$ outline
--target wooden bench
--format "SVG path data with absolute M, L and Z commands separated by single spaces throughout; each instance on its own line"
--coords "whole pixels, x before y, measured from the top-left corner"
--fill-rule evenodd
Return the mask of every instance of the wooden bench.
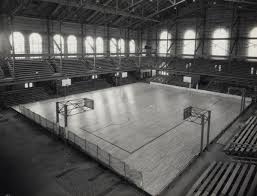
M 255 116 L 251 116 L 246 122 L 241 129 L 239 133 L 235 135 L 223 149 L 225 153 L 231 155 L 244 157 L 251 158 L 256 158 L 257 156 L 257 117 Z
M 257 183 L 257 166 L 254 164 L 245 164 L 237 162 L 230 162 L 232 163 L 224 162 L 214 162 L 205 170 L 196 182 L 191 188 L 187 194 L 187 196 L 194 196 L 199 195 L 203 196 L 207 195 L 214 196 L 236 196 L 234 195 L 241 196 L 255 196 L 257 192 L 256 193 Z

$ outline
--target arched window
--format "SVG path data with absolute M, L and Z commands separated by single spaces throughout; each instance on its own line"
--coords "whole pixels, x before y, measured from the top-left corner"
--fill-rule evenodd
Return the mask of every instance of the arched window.
M 135 41 L 134 40 L 130 40 L 129 45 L 129 49 L 130 55 L 135 55 L 136 51 Z
M 68 36 L 67 40 L 67 44 L 68 54 L 76 54 L 77 52 L 77 38 L 73 35 L 69 35 L 71 36 Z M 68 56 L 71 58 L 76 57 L 76 55 L 70 55 L 72 56 Z
M 250 31 L 248 42 L 248 52 L 247 56 L 250 57 L 257 57 L 257 27 L 256 27 Z
M 116 56 L 117 54 L 117 40 L 114 38 L 113 37 L 110 41 L 110 55 L 112 56 Z
M 187 30 L 184 35 L 184 39 L 183 52 L 184 55 L 194 55 L 195 51 L 195 42 L 196 34 L 194 30 Z
M 118 44 L 118 53 L 121 55 L 119 56 L 124 56 L 125 50 L 125 43 L 124 39 L 119 39 Z
M 96 40 L 96 52 L 98 55 L 96 56 L 103 56 L 104 50 L 104 42 L 102 37 L 97 37 Z
M 166 31 L 162 31 L 160 35 L 159 45 L 158 49 L 160 57 L 161 56 L 166 56 L 168 52 L 169 53 L 171 52 L 167 50 L 171 49 L 170 48 L 171 42 L 170 38 L 171 40 L 171 34 Z
M 55 36 L 54 34 L 53 40 L 54 50 L 54 54 L 64 54 L 64 39 L 60 34 L 56 34 Z M 57 56 L 55 57 L 59 57 L 61 56 Z
M 91 36 L 87 36 L 85 40 L 85 51 L 88 56 L 93 56 L 94 52 L 94 40 Z
M 16 54 L 25 54 L 25 42 L 23 34 L 19 32 L 13 32 L 10 36 L 9 40 L 10 39 L 11 46 L 13 47 L 15 55 Z M 24 57 L 16 57 L 19 58 L 26 58 Z
M 217 28 L 213 33 L 212 39 L 213 37 L 212 46 L 211 55 L 216 56 L 227 56 L 228 54 L 229 46 L 227 38 L 229 38 L 229 34 L 227 30 L 223 28 Z
M 30 50 L 30 54 L 42 54 L 42 38 L 40 34 L 36 33 L 31 33 L 33 34 L 30 34 L 29 38 Z M 40 58 L 40 56 L 33 56 L 30 58 Z

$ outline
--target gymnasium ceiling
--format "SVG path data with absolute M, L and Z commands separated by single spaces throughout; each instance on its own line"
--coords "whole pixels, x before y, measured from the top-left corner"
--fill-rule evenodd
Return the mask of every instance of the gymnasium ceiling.
M 235 3 L 241 6 L 248 6 L 250 7 L 257 6 L 256 0 L 1 0 L 0 5 L 1 12 L 15 16 L 23 16 L 37 18 L 65 21 L 76 22 L 87 24 L 101 25 L 108 24 L 113 27 L 135 28 L 133 29 L 142 28 L 147 25 L 150 26 L 155 25 L 170 18 L 174 18 L 180 9 L 187 8 L 190 10 L 190 14 L 193 14 L 203 8 L 207 5 L 213 4 L 213 2 L 218 3 Z

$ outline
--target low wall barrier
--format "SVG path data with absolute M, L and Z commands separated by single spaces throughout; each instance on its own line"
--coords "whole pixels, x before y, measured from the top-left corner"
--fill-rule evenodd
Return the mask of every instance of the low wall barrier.
M 72 144 L 81 151 L 85 153 L 100 162 L 105 166 L 122 176 L 143 190 L 143 177 L 142 172 L 136 170 L 132 168 L 124 162 L 102 149 L 97 145 L 87 140 L 82 138 L 71 131 L 62 127 L 58 124 L 51 121 L 33 112 L 29 109 L 23 106 L 24 105 L 19 105 L 19 109 L 22 114 L 48 130 L 48 131 L 62 139 L 64 139 L 68 142 Z

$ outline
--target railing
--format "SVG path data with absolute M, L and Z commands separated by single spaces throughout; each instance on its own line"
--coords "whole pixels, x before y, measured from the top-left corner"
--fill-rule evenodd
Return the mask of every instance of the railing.
M 50 132 L 72 144 L 81 151 L 85 153 L 100 162 L 105 166 L 122 176 L 140 188 L 143 188 L 143 177 L 142 172 L 136 170 L 132 168 L 123 161 L 115 157 L 101 148 L 97 145 L 87 140 L 80 137 L 74 133 L 47 119 L 39 115 L 28 109 L 22 105 L 19 105 L 19 109 L 22 114 L 48 130 Z

